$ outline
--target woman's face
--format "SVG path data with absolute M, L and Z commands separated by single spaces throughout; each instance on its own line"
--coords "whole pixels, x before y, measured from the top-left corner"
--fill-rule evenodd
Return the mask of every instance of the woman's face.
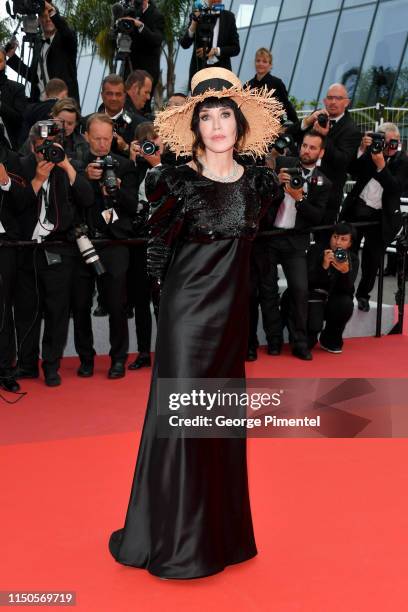
M 0 52 L 0 71 L 3 71 L 5 69 L 6 65 L 6 58 L 4 54 Z
M 256 73 L 261 76 L 265 76 L 272 68 L 272 64 L 267 56 L 263 55 L 257 55 L 255 61 L 255 65 Z
M 222 153 L 233 149 L 237 139 L 237 125 L 233 109 L 226 107 L 207 108 L 203 107 L 199 113 L 199 129 L 202 140 L 206 149 L 216 153 Z
M 59 120 L 64 121 L 64 130 L 66 136 L 70 136 L 73 132 L 76 126 L 76 112 L 62 111 L 56 115 L 55 119 Z

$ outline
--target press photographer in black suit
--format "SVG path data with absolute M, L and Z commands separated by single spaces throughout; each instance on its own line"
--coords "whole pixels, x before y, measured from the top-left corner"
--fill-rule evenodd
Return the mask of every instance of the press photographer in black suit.
M 355 157 L 361 138 L 361 134 L 347 111 L 350 101 L 346 88 L 340 84 L 333 84 L 329 88 L 324 100 L 325 108 L 314 112 L 302 121 L 302 130 L 312 129 L 326 138 L 325 152 L 321 162 L 321 170 L 332 183 L 332 188 L 329 200 L 321 224 L 330 224 L 336 221 L 343 198 L 343 190 L 349 166 Z M 321 234 L 323 239 L 328 240 L 330 233 Z
M 147 262 L 146 243 L 129 246 L 130 262 L 128 273 L 128 304 L 134 307 L 134 311 L 138 356 L 128 366 L 128 370 L 137 370 L 143 367 L 151 365 L 150 353 L 152 329 L 152 321 L 150 305 L 152 300 L 152 284 L 151 279 L 147 273 Z M 138 179 L 138 213 L 134 220 L 135 233 L 139 236 L 148 236 L 148 231 L 147 221 L 149 213 L 149 205 L 145 190 L 145 178 L 148 170 L 162 163 L 161 157 L 163 146 L 152 122 L 146 122 L 136 127 L 135 139 L 131 144 L 130 159 L 134 162 Z M 154 145 L 155 149 L 146 151 L 146 143 Z
M 248 360 L 256 359 L 256 321 L 258 300 L 261 307 L 264 328 L 268 344 L 268 355 L 280 355 L 283 339 L 283 325 L 279 305 L 278 266 L 281 262 L 287 282 L 290 298 L 288 324 L 293 355 L 301 359 L 308 360 L 312 359 L 307 343 L 307 299 L 308 295 L 306 253 L 310 240 L 310 234 L 306 232 L 257 239 L 253 246 L 251 266 L 251 315 Z M 275 170 L 282 187 L 280 202 L 277 209 L 272 210 L 271 216 L 265 218 L 260 227 L 261 231 L 277 228 L 302 230 L 320 223 L 330 194 L 331 184 L 316 165 L 318 160 L 324 155 L 324 138 L 316 132 L 311 132 L 304 135 L 299 158 L 287 157 L 277 157 Z M 290 186 L 292 171 L 298 172 L 297 178 L 299 186 Z
M 113 137 L 113 121 L 108 115 L 96 113 L 89 117 L 85 135 L 90 147 L 90 151 L 85 170 L 94 195 L 94 204 L 86 210 L 82 221 L 87 227 L 88 238 L 123 239 L 133 237 L 132 220 L 137 211 L 137 179 L 134 164 L 122 157 L 110 154 Z M 101 293 L 102 302 L 109 315 L 109 330 L 111 366 L 107 376 L 112 379 L 124 377 L 129 344 L 127 314 L 126 309 L 126 276 L 129 258 L 128 247 L 124 245 L 96 246 L 100 259 L 107 272 L 99 277 L 98 289 Z M 81 362 L 78 372 L 79 377 L 88 377 L 93 375 L 94 355 L 93 336 L 91 315 L 92 301 L 95 284 L 95 275 L 91 267 L 78 257 L 75 270 L 72 297 L 72 306 L 74 321 L 74 336 L 75 346 Z M 112 178 L 112 172 L 116 177 L 110 188 L 106 185 L 108 168 Z
M 231 70 L 231 57 L 237 56 L 240 51 L 239 36 L 236 25 L 235 17 L 233 13 L 227 10 L 223 10 L 216 14 L 211 14 L 211 7 L 219 2 L 216 0 L 206 0 L 207 10 L 203 11 L 196 11 L 192 13 L 189 25 L 185 33 L 179 41 L 181 46 L 186 50 L 193 44 L 193 52 L 190 64 L 189 79 L 189 85 L 193 75 L 198 71 L 205 67 L 214 66 L 222 67 Z
M 16 149 L 18 143 L 23 115 L 28 101 L 27 100 L 23 86 L 7 78 L 5 69 L 6 65 L 6 53 L 4 49 L 0 48 L 0 120 L 4 125 L 7 137 L 9 141 L 11 148 Z
M 355 228 L 346 223 L 339 223 L 334 226 L 332 234 L 328 243 L 324 245 L 314 244 L 310 249 L 307 256 L 309 292 L 308 319 L 308 340 L 310 349 L 314 347 L 320 334 L 319 342 L 322 349 L 330 353 L 338 354 L 342 352 L 344 330 L 353 312 L 354 284 L 357 276 L 359 264 L 358 256 L 352 250 L 353 242 L 356 238 Z
M 137 19 L 130 17 L 123 18 L 133 23 L 134 28 L 131 34 L 132 41 L 130 59 L 132 70 L 141 69 L 147 71 L 153 78 L 152 96 L 160 74 L 160 63 L 161 47 L 164 37 L 164 29 L 165 25 L 163 16 L 154 3 L 149 0 L 136 0 L 135 5 Z M 125 78 L 130 74 L 128 69 L 124 75 Z
M 0 247 L 0 300 L 2 315 L 0 321 L 0 389 L 15 392 L 19 391 L 20 387 L 15 378 L 12 371 L 14 366 L 16 355 L 15 330 L 13 313 L 14 297 L 17 273 L 17 249 L 9 246 Z M 16 172 L 20 171 L 18 155 L 1 147 L 0 152 L 0 241 L 14 241 L 19 239 L 19 230 L 17 218 L 21 208 L 24 183 Z
M 35 40 L 31 65 L 27 66 L 15 53 L 18 44 L 13 43 L 7 54 L 9 58 L 7 64 L 31 83 L 31 92 L 30 99 L 34 102 L 43 99 L 46 85 L 51 78 L 58 77 L 66 82 L 68 89 L 68 94 L 79 102 L 76 61 L 77 53 L 77 39 L 75 31 L 68 26 L 67 22 L 59 13 L 57 8 L 50 3 L 46 1 L 44 10 L 39 17 L 42 35 Z
M 44 314 L 44 330 L 42 342 L 42 366 L 47 386 L 57 386 L 62 382 L 58 372 L 65 344 L 68 329 L 70 288 L 75 257 L 78 251 L 74 238 L 74 226 L 79 218 L 81 207 L 93 205 L 93 192 L 88 182 L 71 164 L 60 145 L 52 144 L 58 135 L 49 135 L 46 139 L 42 133 L 44 122 L 38 122 L 30 129 L 30 138 L 33 152 L 29 156 L 21 158 L 21 175 L 27 183 L 22 200 L 24 208 L 19 216 L 20 238 L 46 244 L 51 241 L 62 241 L 64 245 L 51 245 L 47 247 L 24 248 L 19 255 L 15 307 L 15 312 L 18 347 L 18 365 L 15 371 L 15 378 L 38 378 L 38 370 L 41 315 Z M 63 159 L 56 163 L 47 160 L 46 156 L 54 146 L 62 153 Z
M 369 301 L 370 293 L 373 288 L 381 258 L 387 245 L 394 239 L 401 226 L 400 198 L 403 192 L 408 186 L 408 155 L 400 149 L 400 134 L 397 126 L 391 123 L 384 123 L 379 128 L 373 151 L 373 133 L 365 133 L 357 156 L 349 170 L 356 182 L 352 190 L 345 200 L 341 217 L 349 221 L 379 221 L 381 225 L 359 228 L 358 233 L 357 250 L 363 235 L 365 239 L 362 255 L 362 276 L 356 292 L 359 309 L 366 312 L 370 309 Z

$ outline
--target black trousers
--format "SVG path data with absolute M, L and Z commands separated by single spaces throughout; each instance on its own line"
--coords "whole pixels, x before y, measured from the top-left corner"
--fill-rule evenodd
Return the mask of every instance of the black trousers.
M 254 300 L 259 300 L 266 337 L 268 342 L 282 342 L 283 332 L 283 323 L 280 310 L 280 300 L 278 282 L 278 264 L 281 263 L 287 282 L 290 299 L 289 300 L 288 325 L 291 343 L 299 347 L 307 347 L 307 310 L 308 288 L 306 254 L 304 249 L 296 249 L 287 237 L 282 236 L 267 240 L 259 240 L 254 242 L 251 261 L 250 333 L 249 346 L 256 346 L 256 329 L 255 316 L 257 316 L 257 307 Z
M 129 247 L 129 266 L 127 278 L 128 296 L 128 304 L 134 306 L 134 314 L 137 344 L 138 351 L 150 353 L 151 348 L 152 320 L 150 305 L 152 296 L 151 293 L 151 281 L 147 273 L 146 266 L 146 245 L 141 244 Z
M 109 339 L 111 348 L 109 354 L 113 361 L 126 361 L 129 342 L 128 325 L 126 309 L 126 276 L 129 258 L 127 247 L 119 245 L 98 249 L 98 253 L 107 273 L 98 278 L 98 289 L 101 295 L 102 302 L 109 315 Z M 96 278 L 92 268 L 89 264 L 85 264 L 82 258 L 77 257 L 75 261 L 71 300 L 74 324 L 74 339 L 75 347 L 81 361 L 92 361 L 95 354 L 93 342 L 93 336 L 91 312 Z
M 13 312 L 14 293 L 16 284 L 17 270 L 16 257 L 17 257 L 15 248 L 9 247 L 0 247 L 0 370 L 9 369 L 14 365 L 16 354 L 15 330 Z
M 317 301 L 313 295 L 308 308 L 308 330 L 309 348 L 313 348 L 317 341 L 319 333 L 323 344 L 329 348 L 341 348 L 343 345 L 343 333 L 347 323 L 352 315 L 354 306 L 352 296 L 345 294 L 331 294 L 326 301 Z M 324 321 L 325 325 L 323 330 Z
M 17 281 L 15 299 L 15 317 L 18 347 L 18 365 L 25 369 L 34 369 L 38 367 L 41 320 L 42 314 L 44 318 L 44 329 L 42 341 L 42 353 L 43 365 L 58 368 L 66 342 L 69 319 L 69 306 L 70 290 L 75 256 L 62 254 L 60 263 L 48 265 L 43 248 L 24 248 L 18 255 L 18 262 Z
M 365 239 L 361 257 L 361 278 L 356 293 L 357 298 L 362 297 L 368 299 L 375 283 L 377 274 L 385 248 L 382 238 L 381 230 L 381 226 L 369 226 L 367 227 L 358 228 L 358 236 L 357 245 L 360 245 L 363 235 Z M 375 215 L 371 220 L 381 219 L 381 212 L 378 211 L 379 214 Z

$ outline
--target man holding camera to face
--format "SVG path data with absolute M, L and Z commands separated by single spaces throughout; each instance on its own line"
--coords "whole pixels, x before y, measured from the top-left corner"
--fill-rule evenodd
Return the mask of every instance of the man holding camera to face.
M 111 153 L 114 126 L 111 118 L 107 114 L 96 113 L 88 118 L 85 136 L 89 144 L 90 150 L 88 158 L 85 162 L 85 172 L 92 187 L 94 198 L 94 204 L 86 210 L 82 220 L 83 226 L 89 239 L 126 239 L 133 236 L 132 220 L 137 211 L 137 180 L 134 165 L 131 161 Z M 99 278 L 98 289 L 109 316 L 111 366 L 108 373 L 110 380 L 124 377 L 128 348 L 128 327 L 126 309 L 126 275 L 129 257 L 127 245 L 96 246 L 96 252 L 105 271 Z M 86 264 L 84 260 L 77 258 L 73 287 L 72 304 L 74 320 L 74 336 L 75 346 L 81 362 L 78 372 L 79 377 L 93 376 L 94 354 L 91 312 L 93 295 L 95 284 L 95 275 L 93 267 Z
M 352 250 L 353 241 L 356 237 L 356 233 L 353 227 L 346 223 L 339 223 L 334 226 L 328 245 L 315 244 L 310 249 L 307 256 L 309 292 L 308 317 L 308 341 L 310 350 L 314 347 L 320 334 L 319 342 L 322 349 L 330 353 L 338 354 L 342 352 L 344 329 L 353 312 L 354 283 L 357 276 L 359 263 L 358 257 Z
M 363 227 L 359 227 L 358 232 L 357 249 L 363 235 L 365 239 L 362 254 L 362 276 L 356 292 L 359 309 L 367 313 L 370 309 L 369 298 L 374 285 L 378 268 L 386 246 L 394 239 L 401 226 L 400 198 L 408 186 L 408 158 L 405 152 L 401 150 L 400 134 L 397 126 L 391 123 L 383 123 L 376 132 L 367 132 L 362 139 L 357 158 L 350 167 L 350 171 L 356 183 L 344 203 L 341 216 L 348 221 L 378 221 L 380 225 Z
M 266 238 L 261 238 L 254 243 L 252 256 L 251 281 L 253 285 L 251 293 L 254 299 L 259 299 L 268 346 L 268 355 L 280 355 L 283 339 L 283 328 L 279 306 L 278 264 L 281 263 L 287 281 L 290 299 L 288 323 L 293 355 L 304 360 L 312 359 L 307 343 L 307 298 L 308 292 L 307 279 L 306 251 L 310 241 L 310 234 L 306 232 L 292 233 Z M 325 140 L 319 133 L 313 131 L 305 134 L 301 147 L 299 158 L 281 156 L 276 159 L 276 170 L 281 186 L 281 199 L 277 209 L 271 212 L 272 217 L 261 222 L 261 230 L 281 229 L 302 230 L 320 223 L 330 194 L 331 184 L 317 166 L 317 161 L 323 157 L 325 150 Z M 248 360 L 256 356 L 256 324 L 257 306 L 252 300 Z M 257 292 L 253 289 L 255 284 Z
M 227 10 L 219 10 L 215 5 L 220 4 L 215 0 L 207 0 L 203 2 L 199 1 L 194 3 L 193 11 L 190 17 L 190 23 L 184 35 L 180 40 L 180 45 L 186 50 L 193 44 L 193 52 L 190 64 L 189 83 L 196 72 L 206 67 L 215 65 L 231 70 L 231 57 L 237 56 L 240 52 L 239 37 L 234 14 Z
M 44 330 L 42 344 L 42 365 L 46 385 L 57 386 L 62 382 L 58 373 L 68 330 L 70 288 L 76 251 L 74 228 L 83 206 L 92 206 L 93 194 L 87 180 L 79 174 L 67 157 L 62 147 L 56 140 L 60 138 L 61 126 L 53 121 L 36 122 L 30 131 L 31 154 L 21 159 L 21 177 L 27 182 L 22 197 L 23 208 L 19 216 L 20 234 L 21 239 L 42 243 L 42 247 L 26 248 L 19 253 L 15 313 L 18 347 L 18 363 L 15 373 L 15 378 L 38 378 L 39 345 L 41 317 L 44 314 Z M 46 244 L 51 241 L 60 241 L 62 245 Z
M 51 3 L 46 0 L 39 6 L 44 5 L 39 15 L 39 19 L 41 30 L 41 36 L 37 35 L 34 44 L 31 65 L 27 66 L 15 53 L 18 44 L 13 40 L 7 53 L 8 59 L 7 64 L 31 83 L 31 92 L 30 99 L 34 102 L 44 99 L 45 87 L 50 79 L 57 77 L 63 80 L 67 84 L 69 96 L 75 98 L 79 104 L 79 97 L 76 62 L 77 50 L 77 39 L 75 31 L 69 27 L 66 20 L 60 15 L 58 9 Z
M 360 133 L 347 111 L 350 101 L 346 88 L 341 84 L 333 84 L 329 88 L 324 99 L 324 108 L 314 112 L 303 120 L 301 126 L 301 130 L 313 130 L 325 137 L 326 141 L 325 153 L 321 161 L 321 170 L 332 183 L 332 189 L 321 224 L 330 224 L 335 222 L 343 199 L 343 190 L 347 175 L 348 167 L 355 157 L 361 138 Z M 327 234 L 321 233 L 324 240 L 328 238 Z

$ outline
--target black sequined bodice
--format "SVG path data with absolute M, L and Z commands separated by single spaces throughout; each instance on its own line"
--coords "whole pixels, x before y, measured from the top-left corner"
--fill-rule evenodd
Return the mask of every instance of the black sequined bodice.
M 185 240 L 198 241 L 214 240 L 226 238 L 237 238 L 242 237 L 251 239 L 255 236 L 258 225 L 260 207 L 259 200 L 253 197 L 245 171 L 241 178 L 234 182 L 228 183 L 213 181 L 204 177 L 199 177 L 199 186 L 195 180 L 190 185 L 186 185 L 186 209 L 182 235 Z M 192 169 L 191 171 L 192 176 L 198 176 Z

